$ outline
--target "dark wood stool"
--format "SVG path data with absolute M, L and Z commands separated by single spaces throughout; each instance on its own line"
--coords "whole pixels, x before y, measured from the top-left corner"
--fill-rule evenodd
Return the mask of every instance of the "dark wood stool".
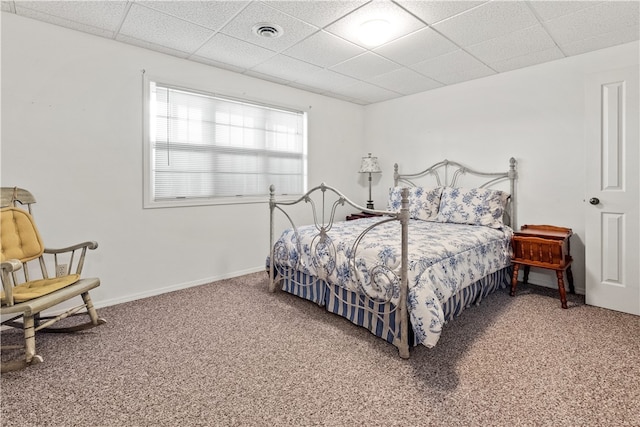
M 569 241 L 573 231 L 569 228 L 547 225 L 523 225 L 520 231 L 515 232 L 512 240 L 513 254 L 512 262 L 514 266 L 513 270 L 512 283 L 510 295 L 514 296 L 516 291 L 518 274 L 521 265 L 525 266 L 524 271 L 523 283 L 527 284 L 530 267 L 536 267 L 555 270 L 557 278 L 562 308 L 567 309 L 566 293 L 563 278 L 565 270 L 570 292 L 575 293 L 571 267 L 572 259 L 570 255 L 570 245 Z

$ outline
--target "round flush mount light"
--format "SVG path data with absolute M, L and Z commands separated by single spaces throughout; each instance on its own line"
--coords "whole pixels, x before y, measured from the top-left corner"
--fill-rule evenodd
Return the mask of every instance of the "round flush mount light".
M 364 22 L 359 26 L 358 33 L 359 39 L 368 46 L 376 46 L 385 42 L 390 38 L 391 26 L 388 21 L 381 19 L 375 19 Z
M 253 33 L 259 36 L 265 38 L 275 38 L 280 37 L 283 33 L 282 27 L 276 24 L 268 23 L 259 23 L 254 25 L 252 29 Z

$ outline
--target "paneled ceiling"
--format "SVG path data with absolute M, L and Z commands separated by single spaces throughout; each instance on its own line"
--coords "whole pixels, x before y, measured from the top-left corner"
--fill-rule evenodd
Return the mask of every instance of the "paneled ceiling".
M 46 22 L 267 80 L 364 105 L 387 100 L 633 41 L 639 39 L 639 1 L 410 1 L 406 0 L 308 1 L 2 1 L 2 11 Z M 387 39 L 382 44 L 375 46 L 362 42 L 358 32 L 364 22 L 386 20 L 388 33 L 378 31 L 373 34 Z

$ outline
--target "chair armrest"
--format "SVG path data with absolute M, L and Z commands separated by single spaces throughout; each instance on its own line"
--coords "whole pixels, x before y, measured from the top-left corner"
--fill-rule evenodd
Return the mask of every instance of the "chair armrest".
M 96 249 L 98 247 L 98 243 L 94 241 L 88 241 L 86 242 L 80 243 L 68 247 L 55 249 L 51 248 L 45 248 L 43 253 L 52 254 L 59 254 L 85 248 L 92 250 Z
M 17 271 L 21 269 L 23 265 L 19 260 L 15 259 L 9 259 L 5 261 L 3 261 L 0 265 L 1 270 L 2 268 L 3 275 L 6 270 L 7 273 L 11 273 Z
M 88 249 L 92 250 L 98 248 L 98 243 L 94 241 L 85 241 L 87 242 L 80 243 L 64 248 L 55 249 L 49 248 L 44 248 L 44 255 L 52 256 L 55 262 L 55 276 L 70 274 L 75 270 L 75 274 L 81 275 L 87 250 Z M 75 258 L 78 251 L 79 253 L 79 257 Z M 60 272 L 59 268 L 63 268 L 62 272 Z M 46 269 L 42 266 L 43 271 Z M 59 255 L 63 255 L 60 258 Z M 43 258 L 41 258 L 42 263 Z
M 3 286 L 4 294 L 4 301 L 3 305 L 10 306 L 14 306 L 13 295 L 13 282 L 10 278 L 10 274 L 21 269 L 23 266 L 22 262 L 16 259 L 8 259 L 0 264 L 1 269 Z

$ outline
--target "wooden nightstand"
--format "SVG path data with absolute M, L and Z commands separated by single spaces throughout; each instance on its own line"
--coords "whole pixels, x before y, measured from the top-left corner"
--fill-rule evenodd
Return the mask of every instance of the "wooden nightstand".
M 536 267 L 555 270 L 557 278 L 562 308 L 567 309 L 566 294 L 563 277 L 565 271 L 566 271 L 570 292 L 575 293 L 571 268 L 572 259 L 570 255 L 570 238 L 573 231 L 569 228 L 547 225 L 523 225 L 520 231 L 515 232 L 512 240 L 513 254 L 512 261 L 514 265 L 510 296 L 515 295 L 519 268 L 524 265 L 524 272 L 523 283 L 527 284 L 530 267 Z
M 363 212 L 358 213 L 352 214 L 347 216 L 346 219 L 348 221 L 365 218 L 383 216 L 379 214 L 374 214 Z

